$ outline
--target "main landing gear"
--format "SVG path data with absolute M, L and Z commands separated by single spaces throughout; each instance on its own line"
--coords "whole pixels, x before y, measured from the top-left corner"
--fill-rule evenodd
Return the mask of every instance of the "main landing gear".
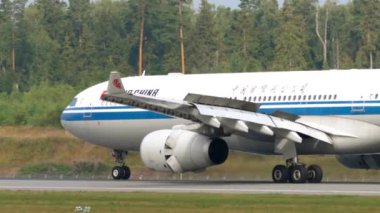
M 125 165 L 125 161 L 124 160 L 127 154 L 127 152 L 119 150 L 115 150 L 112 152 L 112 156 L 115 158 L 115 162 L 119 164 L 121 166 L 116 166 L 112 168 L 112 176 L 114 180 L 122 179 L 126 180 L 130 178 L 131 174 L 130 168 L 129 167 Z
M 317 165 L 313 165 L 306 167 L 306 165 L 299 162 L 297 152 L 296 144 L 302 143 L 302 139 L 297 133 L 290 131 L 282 130 L 277 132 L 275 139 L 274 148 L 275 153 L 281 154 L 286 159 L 286 165 L 276 165 L 272 172 L 272 178 L 275 183 L 284 183 L 288 182 L 293 183 L 307 183 L 305 182 L 314 183 L 320 183 L 322 179 L 323 175 L 322 169 Z
M 305 164 L 299 163 L 297 157 L 293 157 L 295 158 L 289 159 L 286 162 L 286 166 L 284 165 L 276 165 L 274 168 L 272 172 L 272 178 L 275 183 L 284 183 L 288 182 L 293 183 L 307 183 L 305 182 L 314 183 L 320 183 L 323 177 L 323 173 L 321 168 L 317 165 L 311 165 L 307 167 L 306 166 Z

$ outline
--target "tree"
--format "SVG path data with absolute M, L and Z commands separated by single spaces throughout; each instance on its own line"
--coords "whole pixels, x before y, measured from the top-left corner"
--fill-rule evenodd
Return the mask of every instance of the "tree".
M 24 14 L 24 20 L 26 27 L 27 34 L 27 38 L 26 38 L 30 45 L 31 52 L 29 58 L 30 61 L 28 65 L 28 69 L 29 73 L 28 80 L 30 86 L 39 84 L 42 82 L 55 82 L 57 78 L 55 75 L 58 74 L 59 76 L 61 71 L 58 66 L 60 60 L 59 51 L 60 46 L 58 41 L 49 36 L 49 32 L 45 30 L 42 20 L 44 15 L 41 11 L 37 5 L 27 8 Z
M 352 28 L 352 21 L 353 19 L 349 9 L 349 5 L 335 5 L 329 9 L 331 9 L 330 16 L 329 32 L 330 32 L 329 42 L 330 44 L 328 48 L 329 53 L 328 56 L 328 60 L 334 64 L 334 69 L 352 68 L 354 59 L 352 52 L 352 47 L 354 42 L 351 40 Z
M 317 0 L 315 4 L 316 10 L 315 20 L 316 24 L 316 33 L 321 43 L 323 50 L 323 58 L 322 63 L 323 69 L 327 69 L 329 67 L 328 64 L 327 58 L 328 48 L 328 37 L 327 39 L 328 33 L 328 29 L 329 15 L 331 8 L 332 3 L 331 0 L 327 0 L 327 1 L 325 4 L 324 27 L 323 25 L 323 37 L 321 36 L 320 31 L 320 22 L 319 13 L 320 11 L 319 7 L 319 3 Z
M 43 27 L 48 33 L 48 34 L 52 39 L 58 41 L 61 45 L 64 41 L 65 35 L 65 24 L 66 26 L 65 17 L 65 11 L 67 7 L 65 1 L 57 0 L 36 0 L 35 5 L 41 14 L 40 15 L 40 21 Z
M 215 72 L 273 70 L 318 69 L 327 68 L 380 67 L 379 0 L 355 1 L 344 4 L 335 4 L 335 0 L 328 0 L 326 4 L 316 7 L 315 0 L 287 0 L 280 9 L 276 0 L 241 0 L 240 9 L 216 7 L 203 0 L 200 9 L 194 10 L 191 0 L 132 0 L 124 1 L 102 0 L 36 0 L 25 6 L 26 0 L 1 0 L 0 7 L 0 91 L 10 92 L 16 88 L 25 92 L 31 87 L 42 84 L 68 83 L 79 87 L 83 87 L 106 79 L 110 70 L 119 70 L 128 75 L 136 75 L 138 70 L 139 46 L 144 52 L 140 71 L 145 69 L 148 74 L 161 74 L 169 72 L 177 72 L 181 70 L 181 48 L 180 41 L 184 40 L 187 70 L 191 72 Z M 182 12 L 182 23 L 179 17 L 178 3 L 183 3 Z M 186 33 L 181 38 L 180 25 Z M 144 16 L 144 23 L 142 28 L 141 21 Z
M 92 24 L 94 17 L 91 16 L 92 6 L 90 3 L 90 0 L 70 0 L 68 9 L 67 14 L 67 20 L 68 31 L 65 35 L 69 37 L 74 48 L 74 54 L 75 58 L 80 58 L 81 60 L 70 62 L 74 63 L 75 69 L 70 71 L 75 73 L 71 74 L 72 75 L 80 76 L 78 80 L 85 81 L 91 81 L 90 78 L 98 78 L 97 76 L 102 72 L 95 68 L 97 61 L 95 58 L 94 34 Z M 61 43 L 61 48 L 63 45 Z
M 358 60 L 361 66 L 367 67 L 371 69 L 375 66 L 373 61 L 375 57 L 376 51 L 376 43 L 378 39 L 378 31 L 380 27 L 380 1 L 376 0 L 371 0 L 365 1 L 353 0 L 354 8 L 354 13 L 358 19 L 359 28 L 361 36 L 361 40 L 362 44 L 359 50 L 359 54 L 360 60 Z
M 258 48 L 258 41 L 256 32 L 254 28 L 255 27 L 254 18 L 254 14 L 259 6 L 259 1 L 255 0 L 241 0 L 241 4 L 239 6 L 241 10 L 239 17 L 239 21 L 238 30 L 241 34 L 240 38 L 238 38 L 239 47 L 240 51 L 236 53 L 241 57 L 242 68 L 243 69 L 239 71 L 250 71 L 257 70 L 259 66 L 257 61 L 255 52 Z
M 29 45 L 26 39 L 27 36 L 26 27 L 23 17 L 26 0 L 19 0 L 9 1 L 8 0 L 0 2 L 0 72 L 3 72 L 2 76 L 9 82 L 5 85 L 11 85 L 16 89 L 19 89 L 18 82 L 21 80 L 24 84 L 27 83 L 26 79 L 28 74 L 28 70 L 27 66 L 29 62 L 28 59 L 28 55 L 30 51 Z M 5 91 L 9 92 L 9 87 L 7 86 Z M 25 89 L 24 87 L 20 89 Z
M 85 28 L 89 28 L 91 6 L 90 4 L 90 0 L 69 0 L 68 15 L 72 29 L 69 31 L 73 32 L 73 36 L 75 40 L 75 45 L 79 47 L 79 49 L 83 49 L 86 45 L 85 43 L 84 34 Z
M 138 58 L 140 50 L 139 46 L 143 47 L 144 54 L 142 58 L 143 60 L 142 70 L 146 70 L 150 74 L 167 72 L 180 71 L 180 40 L 178 34 L 178 28 L 179 24 L 178 15 L 177 0 L 153 0 L 144 6 L 144 25 L 142 29 L 141 20 L 142 15 L 132 18 L 127 16 L 128 30 L 132 32 L 132 46 L 130 54 L 130 63 L 134 68 L 138 69 Z M 129 2 L 131 14 L 141 14 L 142 2 L 134 0 Z M 184 3 L 184 19 L 186 19 L 187 8 L 186 7 L 187 3 Z M 142 38 L 140 39 L 141 32 L 143 32 Z
M 150 67 L 154 68 L 155 73 L 159 73 L 161 69 L 165 72 L 181 72 L 180 47 L 180 37 L 178 36 L 179 32 L 180 21 L 178 18 L 178 11 L 177 4 L 178 4 L 176 0 L 168 0 L 160 3 L 158 5 L 156 13 L 153 13 L 154 16 L 150 18 L 148 23 L 149 27 L 148 32 L 151 38 L 150 42 L 147 44 L 147 48 L 152 54 L 156 59 Z M 183 6 L 187 6 L 184 3 Z M 157 65 L 161 63 L 161 66 Z
M 273 65 L 273 70 L 305 70 L 309 68 L 308 63 L 308 51 L 306 39 L 305 28 L 305 19 L 303 19 L 302 15 L 296 13 L 296 8 L 293 1 L 289 0 L 285 0 L 283 7 L 280 14 L 280 22 L 277 31 L 275 54 Z
M 13 43 L 12 34 L 13 30 L 12 15 L 12 2 L 9 0 L 4 0 L 0 2 L 0 76 L 2 79 L 2 84 L 6 78 L 6 80 L 12 82 L 11 74 L 7 74 L 11 71 L 12 58 L 11 56 L 12 54 Z M 0 92 L 5 91 L 9 92 L 9 88 L 5 86 L 1 86 Z
M 191 43 L 188 44 L 189 48 L 187 55 L 189 56 L 187 63 L 189 68 L 192 73 L 201 72 L 209 72 L 213 70 L 214 66 L 215 56 L 215 52 L 217 49 L 217 43 L 215 35 L 215 28 L 213 16 L 214 16 L 211 6 L 206 0 L 202 0 L 198 17 L 196 21 L 194 29 L 190 37 Z
M 95 49 L 96 67 L 106 73 L 110 70 L 119 70 L 127 73 L 131 75 L 134 73 L 128 62 L 130 55 L 133 34 L 132 30 L 128 29 L 129 21 L 128 17 L 133 16 L 128 7 L 128 3 L 123 1 L 110 1 L 102 1 L 94 5 L 93 10 L 94 15 L 91 23 L 93 27 L 94 43 Z
M 271 69 L 274 56 L 275 40 L 275 33 L 278 23 L 277 19 L 278 5 L 276 0 L 265 1 L 253 0 L 242 0 L 240 6 L 240 11 L 233 11 L 231 14 L 231 20 L 229 26 L 226 27 L 226 40 L 230 53 L 230 70 L 237 71 L 252 71 L 267 70 Z
M 275 47 L 276 29 L 278 26 L 278 5 L 277 0 L 269 0 L 267 1 L 260 1 L 255 15 L 255 33 L 253 34 L 258 40 L 257 52 L 255 55 L 255 57 L 259 62 L 263 70 L 267 70 L 271 69 L 271 66 L 273 62 L 275 53 Z
M 13 36 L 12 34 L 13 41 L 13 50 L 12 54 L 13 66 L 12 64 L 13 69 L 16 73 L 17 81 L 16 88 L 22 91 L 27 91 L 29 88 L 29 81 L 28 83 L 30 72 L 29 65 L 31 61 L 31 56 L 32 52 L 31 48 L 30 43 L 27 38 L 28 36 L 28 31 L 27 24 L 24 17 L 24 12 L 27 0 L 13 0 Z
M 217 44 L 217 48 L 215 52 L 214 69 L 218 72 L 223 72 L 236 71 L 237 67 L 233 67 L 235 68 L 231 70 L 229 61 L 231 55 L 235 49 L 229 46 L 234 42 L 233 40 L 235 35 L 233 33 L 231 29 L 231 24 L 232 26 L 234 13 L 230 8 L 220 7 L 222 6 L 216 8 L 216 11 L 214 16 L 215 30 L 215 36 Z

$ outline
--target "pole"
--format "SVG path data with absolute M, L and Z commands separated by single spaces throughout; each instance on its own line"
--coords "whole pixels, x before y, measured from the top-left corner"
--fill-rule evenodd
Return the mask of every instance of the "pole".
M 16 55 L 15 57 L 15 30 L 13 27 L 12 32 L 12 69 L 15 73 L 16 68 L 15 59 Z
M 179 28 L 180 34 L 180 39 L 181 55 L 181 70 L 182 74 L 185 74 L 186 70 L 185 69 L 185 62 L 184 43 L 184 39 L 182 23 L 182 0 L 178 0 L 179 6 L 180 25 L 180 30 Z
M 139 51 L 139 63 L 138 67 L 139 75 L 140 76 L 142 75 L 143 63 L 143 46 L 144 28 L 144 17 L 145 3 L 144 1 L 141 11 L 141 16 L 140 33 Z

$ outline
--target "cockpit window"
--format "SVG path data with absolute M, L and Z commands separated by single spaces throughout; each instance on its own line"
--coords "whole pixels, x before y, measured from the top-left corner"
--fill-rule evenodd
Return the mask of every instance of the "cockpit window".
M 77 102 L 77 98 L 73 98 L 69 106 L 74 107 L 75 106 Z

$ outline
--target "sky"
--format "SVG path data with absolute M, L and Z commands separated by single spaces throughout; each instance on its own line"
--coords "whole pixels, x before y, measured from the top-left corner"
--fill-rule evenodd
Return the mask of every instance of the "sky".
M 232 8 L 236 9 L 240 3 L 240 0 L 208 0 L 208 2 L 217 5 L 221 5 Z M 201 1 L 202 0 L 193 0 L 195 9 L 196 8 L 198 8 Z M 340 3 L 345 3 L 349 1 L 350 0 L 339 0 Z M 280 4 L 284 1 L 283 0 L 279 0 Z M 323 1 L 325 0 L 320 0 L 321 3 L 325 2 Z

